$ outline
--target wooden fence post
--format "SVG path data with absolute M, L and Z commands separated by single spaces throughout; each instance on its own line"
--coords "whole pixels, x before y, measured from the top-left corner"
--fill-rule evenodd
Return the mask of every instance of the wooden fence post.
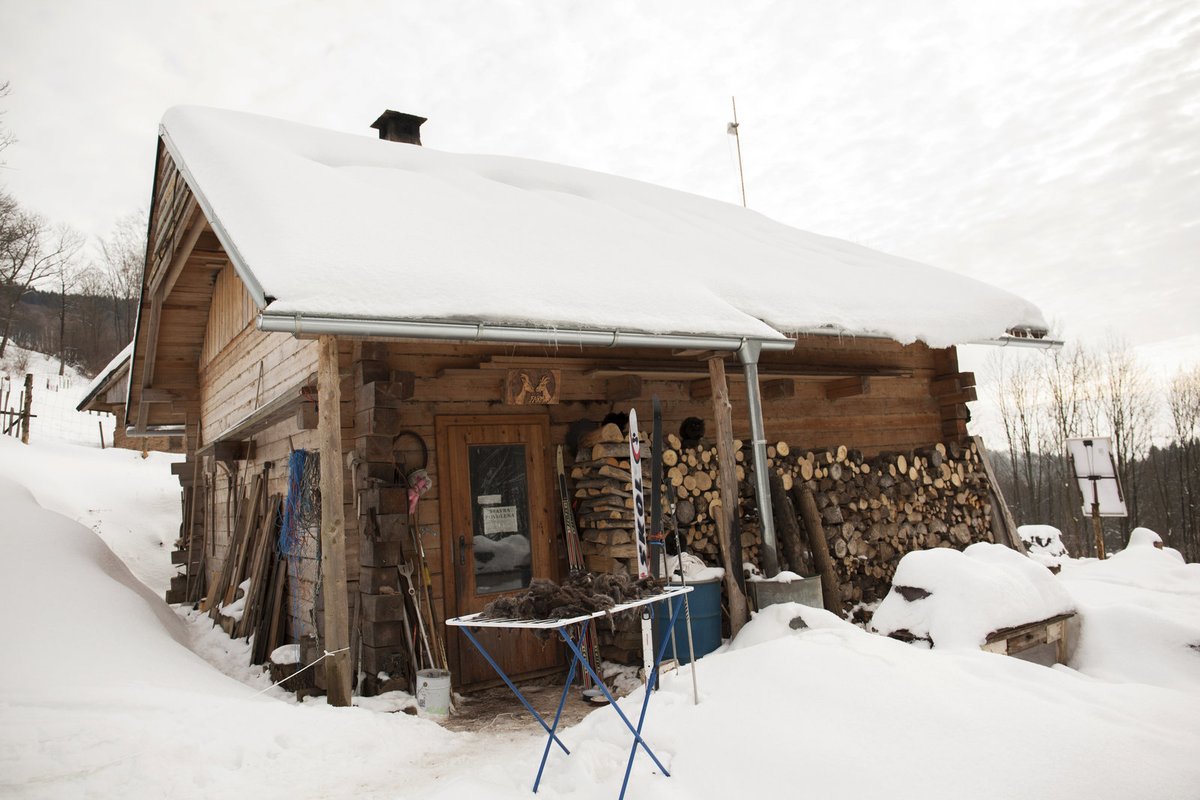
M 31 412 L 33 384 L 33 374 L 27 373 L 25 377 L 23 409 L 21 423 L 21 440 L 23 444 L 28 444 L 29 440 L 29 432 Z

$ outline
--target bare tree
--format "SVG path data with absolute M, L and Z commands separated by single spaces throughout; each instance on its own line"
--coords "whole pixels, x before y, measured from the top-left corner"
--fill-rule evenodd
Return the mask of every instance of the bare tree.
M 1084 347 L 1075 345 L 1046 353 L 1041 365 L 1040 378 L 1047 392 L 1046 414 L 1048 418 L 1045 428 L 1043 453 L 1050 457 L 1048 503 L 1048 518 L 1072 524 L 1065 531 L 1073 552 L 1081 554 L 1090 551 L 1091 538 L 1084 527 L 1081 504 L 1066 443 L 1068 439 L 1094 430 L 1095 412 L 1098 406 L 1096 395 L 1096 361 Z
M 1196 474 L 1200 464 L 1200 366 L 1187 371 L 1181 370 L 1173 379 L 1168 389 L 1167 400 L 1175 443 L 1176 479 L 1173 488 L 1178 494 L 1179 526 L 1184 551 L 1189 560 L 1200 559 L 1200 522 L 1197 518 L 1197 503 L 1200 492 L 1200 480 Z
M 79 235 L 66 226 L 50 228 L 42 217 L 25 211 L 11 196 L 0 193 L 0 327 L 0 357 L 3 357 L 10 336 L 13 319 L 18 305 L 27 292 L 37 284 L 55 275 L 64 265 L 72 260 L 83 244 Z
M 0 124 L 0 154 L 16 141 L 15 136 L 4 126 Z M 0 82 L 0 99 L 7 97 L 11 92 L 10 81 Z M 0 166 L 3 166 L 5 162 L 0 159 Z M 1 118 L 4 112 L 0 112 Z
M 1104 374 L 1101 389 L 1103 405 L 1113 439 L 1118 471 L 1123 480 L 1129 514 L 1123 521 L 1123 533 L 1127 536 L 1131 528 L 1139 524 L 1139 479 L 1135 464 L 1148 453 L 1152 439 L 1153 405 L 1150 382 L 1141 363 L 1137 360 L 1127 342 L 1118 338 L 1110 340 L 1102 356 Z
M 67 357 L 67 333 L 68 292 L 73 292 L 79 285 L 83 276 L 83 271 L 77 268 L 72 257 L 58 264 L 52 279 L 59 290 L 59 311 L 58 354 L 60 363 L 59 376 L 64 376 Z
M 133 338 L 136 308 L 145 256 L 145 213 L 133 212 L 119 219 L 108 237 L 100 241 L 100 246 L 106 285 L 105 290 L 112 303 L 113 333 L 118 343 L 125 343 Z

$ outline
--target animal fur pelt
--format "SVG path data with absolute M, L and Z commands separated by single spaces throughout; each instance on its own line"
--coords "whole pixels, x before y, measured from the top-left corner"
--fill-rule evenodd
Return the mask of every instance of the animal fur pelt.
M 661 592 L 661 585 L 652 577 L 639 579 L 624 575 L 581 573 L 570 577 L 561 585 L 547 579 L 534 579 L 527 590 L 519 594 L 501 597 L 488 604 L 481 613 L 483 617 L 496 619 L 553 620 L 582 616 L 610 609 L 615 605 L 643 598 Z

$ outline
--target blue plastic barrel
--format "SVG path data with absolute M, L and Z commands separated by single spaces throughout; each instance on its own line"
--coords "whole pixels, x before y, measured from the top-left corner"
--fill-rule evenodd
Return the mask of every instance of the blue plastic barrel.
M 695 656 L 699 658 L 717 649 L 722 644 L 721 633 L 721 579 L 714 579 L 695 583 L 687 582 L 694 590 L 686 595 L 690 606 L 690 613 Z M 669 637 L 670 631 L 667 626 L 670 612 L 667 603 L 655 604 L 653 629 L 655 653 L 662 642 L 664 635 Z M 685 611 L 681 608 L 675 625 L 676 648 L 681 665 L 689 662 L 687 623 Z M 668 642 L 663 660 L 672 658 L 672 647 Z

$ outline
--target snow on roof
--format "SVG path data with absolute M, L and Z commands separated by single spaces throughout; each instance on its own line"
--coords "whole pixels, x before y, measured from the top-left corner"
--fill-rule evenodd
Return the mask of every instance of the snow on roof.
M 115 355 L 105 367 L 99 371 L 85 390 L 83 398 L 76 407 L 81 412 L 84 408 L 104 386 L 126 363 L 132 356 L 134 344 L 131 340 L 119 353 Z
M 939 346 L 1000 336 L 1012 327 L 1046 328 L 1041 312 L 1026 300 L 963 276 L 787 226 L 741 207 L 632 180 L 560 165 L 510 157 L 454 154 L 236 112 L 200 107 L 175 107 L 163 116 L 162 136 L 252 292 L 259 285 L 271 314 L 398 320 L 447 320 L 532 326 L 770 338 L 823 327 Z

